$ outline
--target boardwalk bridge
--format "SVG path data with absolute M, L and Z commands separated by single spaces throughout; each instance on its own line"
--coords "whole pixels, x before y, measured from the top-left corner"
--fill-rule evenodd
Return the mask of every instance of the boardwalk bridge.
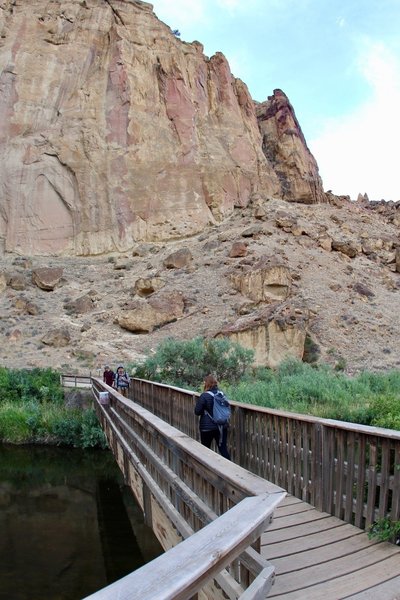
M 397 545 L 369 540 L 365 530 L 378 518 L 389 517 L 394 521 L 400 520 L 400 432 L 233 403 L 230 437 L 231 462 L 199 444 L 197 418 L 192 413 L 197 393 L 133 378 L 128 400 L 97 378 L 91 378 L 96 410 L 115 457 L 145 516 L 166 551 L 161 557 L 89 597 L 93 600 L 235 599 L 254 600 L 269 598 L 315 600 L 400 600 L 400 549 Z

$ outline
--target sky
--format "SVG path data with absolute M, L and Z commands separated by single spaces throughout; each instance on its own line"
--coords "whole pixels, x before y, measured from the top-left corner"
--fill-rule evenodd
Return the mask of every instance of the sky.
M 155 15 L 174 30 L 179 30 L 181 40 L 188 42 L 196 40 L 204 44 L 204 54 L 209 57 L 218 51 L 224 52 L 234 76 L 246 82 L 253 99 L 262 102 L 278 88 L 284 91 L 293 107 L 310 149 L 317 161 L 325 189 L 339 195 L 345 194 L 356 200 L 359 193 L 367 193 L 370 200 L 400 200 L 400 0 L 152 0 Z

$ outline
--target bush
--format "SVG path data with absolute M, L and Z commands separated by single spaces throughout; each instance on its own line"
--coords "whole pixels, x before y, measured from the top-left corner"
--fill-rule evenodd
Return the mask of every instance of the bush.
M 197 388 L 207 374 L 214 373 L 221 380 L 233 382 L 239 381 L 247 371 L 253 359 L 253 351 L 247 350 L 225 338 L 208 340 L 200 337 L 187 341 L 179 341 L 172 338 L 167 339 L 159 345 L 155 354 L 140 365 L 133 366 L 133 374 L 137 377 L 154 380 L 181 386 Z
M 379 519 L 370 526 L 368 534 L 369 539 L 375 539 L 379 541 L 386 541 L 394 543 L 400 546 L 400 521 L 393 521 L 389 518 L 384 518 Z
M 26 401 L 34 401 L 40 403 L 49 401 L 62 403 L 63 397 L 63 391 L 60 384 L 60 378 L 58 373 L 50 368 L 46 369 L 42 369 L 36 368 L 31 370 L 25 369 L 7 369 L 0 366 L 0 402 L 21 400 Z
M 395 395 L 392 393 L 387 393 L 387 395 L 380 394 L 373 399 L 370 406 L 371 417 L 371 424 L 375 426 L 400 430 L 400 395 Z
M 64 394 L 60 382 L 59 374 L 51 369 L 10 369 L 0 368 L 0 442 L 19 443 L 43 443 L 87 448 L 92 447 L 107 448 L 107 442 L 92 408 L 84 411 L 67 407 L 63 404 Z

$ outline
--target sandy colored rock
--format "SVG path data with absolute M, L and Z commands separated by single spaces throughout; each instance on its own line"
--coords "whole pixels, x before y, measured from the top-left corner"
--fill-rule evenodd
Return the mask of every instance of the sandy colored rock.
M 147 333 L 151 332 L 155 329 L 172 322 L 182 317 L 184 309 L 184 302 L 182 294 L 178 292 L 170 292 L 156 297 L 152 297 L 148 300 L 139 300 L 135 302 L 131 308 L 122 312 L 117 318 L 117 323 L 123 328 L 135 333 Z
M 217 336 L 226 336 L 243 347 L 254 350 L 254 365 L 275 368 L 288 358 L 295 358 L 301 360 L 303 356 L 309 318 L 309 311 L 304 307 L 300 307 L 297 303 L 291 304 L 277 304 L 239 319 L 233 324 L 224 328 Z
M 277 263 L 264 255 L 256 264 L 246 267 L 242 271 L 232 273 L 230 276 L 233 286 L 245 296 L 257 302 L 272 302 L 278 300 L 284 301 L 290 293 L 291 285 L 291 279 L 290 270 L 285 266 Z
M 169 269 L 180 269 L 188 266 L 192 260 L 192 254 L 188 248 L 181 248 L 168 256 L 163 262 L 164 266 Z
M 59 284 L 63 274 L 63 269 L 58 267 L 54 268 L 48 268 L 38 268 L 33 270 L 32 275 L 32 282 L 36 285 L 41 289 L 48 291 L 52 291 Z
M 165 282 L 162 278 L 158 277 L 151 277 L 149 278 L 141 278 L 136 281 L 134 287 L 134 292 L 142 297 L 147 297 L 153 294 L 161 289 L 165 286 Z
M 70 344 L 71 340 L 70 331 L 66 328 L 59 328 L 61 329 L 56 329 L 48 331 L 41 339 L 42 343 L 46 345 L 55 347 L 57 348 L 67 346 Z

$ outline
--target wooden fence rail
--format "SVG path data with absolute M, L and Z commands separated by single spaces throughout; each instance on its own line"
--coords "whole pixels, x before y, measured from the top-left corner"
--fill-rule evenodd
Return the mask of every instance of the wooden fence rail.
M 265 596 L 272 582 L 274 568 L 260 556 L 260 537 L 275 507 L 287 495 L 281 488 L 247 471 L 200 445 L 193 439 L 139 405 L 124 397 L 97 378 L 92 379 L 96 411 L 118 464 L 144 513 L 145 518 L 166 550 L 189 538 L 226 513 L 231 514 L 224 523 L 233 527 L 232 532 L 221 548 L 217 535 L 210 557 L 201 561 L 202 576 L 194 576 L 199 566 L 192 562 L 190 573 L 186 574 L 184 595 L 167 595 L 160 579 L 158 588 L 153 588 L 153 598 L 190 598 L 195 588 L 200 589 L 199 598 L 218 600 L 224 598 L 255 600 Z M 243 528 L 232 525 L 238 517 L 229 511 L 248 497 L 258 497 L 255 514 L 244 517 L 243 506 L 240 510 Z M 126 583 L 122 582 L 117 594 L 115 588 L 109 590 L 109 595 L 94 594 L 92 598 L 143 598 L 132 593 L 134 573 Z M 108 391 L 108 405 L 101 405 L 100 392 Z M 197 543 L 195 537 L 188 545 L 194 552 Z M 184 576 L 175 573 L 174 581 Z M 140 575 L 135 581 L 140 588 Z
M 74 374 L 60 374 L 60 383 L 62 387 L 69 387 L 88 388 L 92 387 L 91 379 L 91 375 L 87 376 Z
M 230 433 L 230 442 L 232 458 L 237 464 L 285 489 L 291 494 L 314 505 L 317 509 L 335 516 L 360 528 L 366 528 L 378 518 L 389 517 L 393 520 L 400 520 L 400 432 L 396 431 L 291 413 L 232 402 L 233 408 Z M 130 389 L 130 397 L 162 419 L 198 440 L 197 418 L 193 414 L 194 404 L 199 394 L 182 389 L 133 378 Z

